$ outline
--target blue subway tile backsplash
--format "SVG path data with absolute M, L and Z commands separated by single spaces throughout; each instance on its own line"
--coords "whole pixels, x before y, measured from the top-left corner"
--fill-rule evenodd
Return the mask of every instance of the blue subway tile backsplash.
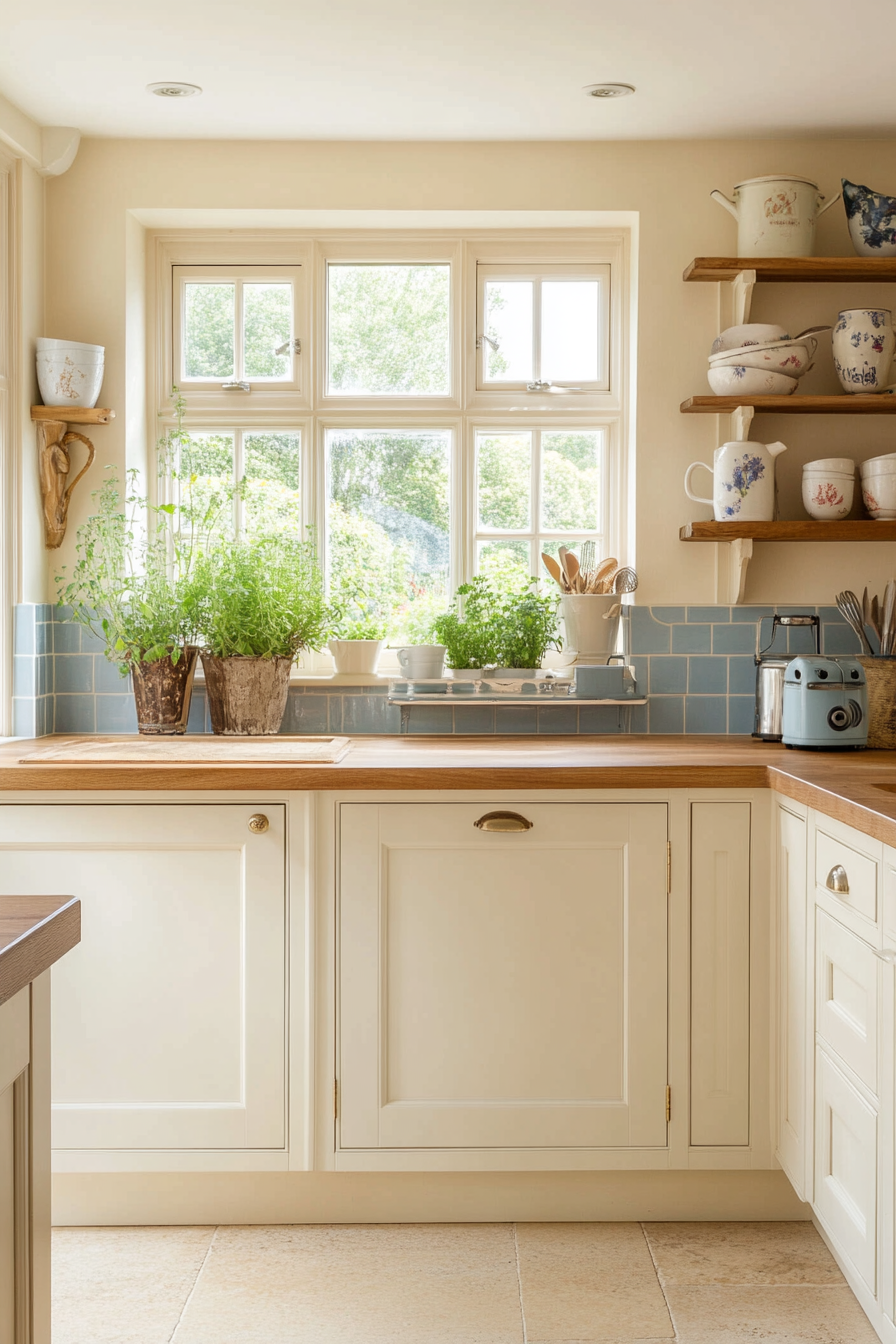
M 678 606 L 626 607 L 625 640 L 640 691 L 649 696 L 649 703 L 621 712 L 612 706 L 564 705 L 421 704 L 406 712 L 404 729 L 411 734 L 525 735 L 695 734 L 748 734 L 752 731 L 757 639 L 764 648 L 771 637 L 771 607 Z M 15 611 L 13 728 L 17 736 L 39 736 L 53 732 L 120 733 L 136 731 L 136 718 L 130 684 L 105 657 L 95 637 L 70 623 L 65 612 L 45 604 L 22 604 Z M 387 685 L 352 687 L 325 681 L 291 687 L 282 732 L 301 734 L 397 734 L 403 731 L 401 710 L 387 701 Z M 857 638 L 835 607 L 781 607 L 780 614 L 818 614 L 822 623 L 822 649 L 831 655 L 859 653 Z M 784 654 L 810 650 L 813 637 L 810 628 L 779 629 L 772 652 Z M 190 733 L 211 732 L 204 687 L 195 688 L 188 725 Z

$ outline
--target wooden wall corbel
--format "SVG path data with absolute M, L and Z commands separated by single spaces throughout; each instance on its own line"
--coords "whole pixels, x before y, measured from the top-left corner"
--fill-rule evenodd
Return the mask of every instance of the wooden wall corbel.
M 94 444 L 83 434 L 68 427 L 72 424 L 107 424 L 114 418 L 114 411 L 107 408 L 76 408 L 32 406 L 31 419 L 36 423 L 40 481 L 45 523 L 45 544 L 47 549 L 57 549 L 65 536 L 69 503 L 74 488 L 92 464 L 95 456 Z M 71 460 L 69 445 L 75 442 L 81 442 L 87 449 L 87 462 L 70 480 Z

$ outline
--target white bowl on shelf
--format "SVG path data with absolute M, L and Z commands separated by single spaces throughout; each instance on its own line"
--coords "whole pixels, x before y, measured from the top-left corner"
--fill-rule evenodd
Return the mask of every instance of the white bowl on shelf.
M 746 347 L 709 357 L 710 368 L 738 365 L 759 369 L 775 370 L 796 378 L 803 376 L 811 368 L 818 342 L 808 340 L 780 342 L 762 346 Z
M 727 328 L 716 337 L 711 348 L 711 355 L 735 350 L 744 347 L 783 341 L 791 339 L 790 334 L 781 326 L 773 324 L 748 323 Z
M 863 504 L 873 520 L 887 520 L 896 519 L 896 469 L 890 472 L 867 476 L 863 473 L 862 480 L 862 488 Z
M 104 375 L 104 347 L 49 338 L 36 338 L 36 367 L 38 383 L 44 405 L 48 406 L 93 408 L 98 402 Z
M 830 458 L 828 459 L 820 459 L 804 464 L 802 472 L 814 474 L 834 473 L 854 478 L 856 462 L 849 458 Z
M 896 454 L 887 454 L 868 459 L 860 464 L 860 470 L 862 477 L 884 474 L 888 474 L 892 471 L 896 471 Z
M 725 396 L 792 395 L 798 388 L 798 379 L 771 369 L 757 369 L 737 364 L 728 366 L 711 366 L 707 375 L 710 386 L 716 395 Z
M 845 519 L 852 509 L 854 494 L 855 472 L 820 471 L 808 470 L 813 464 L 807 464 L 802 474 L 802 500 L 804 508 L 811 518 L 821 521 L 833 521 Z

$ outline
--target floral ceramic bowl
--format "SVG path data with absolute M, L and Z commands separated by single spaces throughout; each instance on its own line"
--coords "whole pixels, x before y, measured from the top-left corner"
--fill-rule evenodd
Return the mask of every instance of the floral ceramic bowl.
M 862 494 L 864 506 L 873 520 L 889 520 L 896 519 L 896 470 L 889 473 L 872 476 L 862 475 Z
M 804 508 L 811 518 L 822 521 L 833 521 L 847 517 L 852 508 L 854 493 L 854 471 L 833 471 L 817 470 L 817 462 L 804 465 L 802 480 L 802 499 Z
M 811 368 L 817 346 L 816 339 L 809 337 L 802 340 L 793 340 L 752 347 L 743 347 L 735 351 L 709 357 L 710 368 L 740 365 L 750 368 L 780 372 L 796 378 L 803 376 Z
M 798 378 L 784 374 L 772 369 L 761 369 L 751 368 L 741 364 L 713 366 L 708 370 L 708 380 L 713 392 L 717 395 L 723 396 L 744 395 L 748 396 L 769 395 L 787 396 L 795 392 L 798 386 Z
M 857 255 L 869 257 L 896 257 L 896 198 L 877 193 L 864 186 L 842 179 L 843 196 L 851 240 Z
M 773 324 L 747 323 L 725 329 L 714 340 L 711 349 L 711 355 L 733 351 L 742 347 L 751 346 L 792 339 L 783 327 Z

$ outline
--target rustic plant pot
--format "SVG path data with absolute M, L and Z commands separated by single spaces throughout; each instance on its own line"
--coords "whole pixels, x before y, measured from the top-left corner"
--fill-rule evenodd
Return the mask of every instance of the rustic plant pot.
M 199 650 L 193 646 L 186 646 L 175 665 L 168 656 L 153 662 L 131 662 L 131 675 L 135 699 L 139 733 L 146 735 L 181 735 L 185 733 L 190 708 L 192 689 Z
M 238 736 L 274 735 L 279 732 L 287 703 L 290 672 L 293 660 L 288 657 L 277 656 L 269 658 L 248 656 L 216 657 L 203 653 L 202 658 L 212 729 L 215 734 Z
M 861 656 L 857 659 L 865 670 L 868 696 L 868 738 L 867 745 L 869 749 L 896 749 L 896 658 Z

